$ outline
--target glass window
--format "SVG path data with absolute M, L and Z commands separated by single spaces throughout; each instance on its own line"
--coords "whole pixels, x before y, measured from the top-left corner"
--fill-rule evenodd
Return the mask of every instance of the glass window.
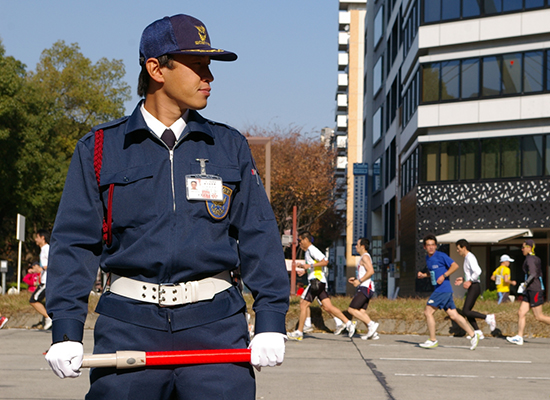
M 485 179 L 488 178 L 498 178 L 500 169 L 500 139 L 483 139 L 481 142 L 481 178 Z
M 441 8 L 442 12 L 441 18 L 442 20 L 446 20 L 459 19 L 460 17 L 460 1 L 454 0 L 442 0 Z
M 479 144 L 478 140 L 471 140 L 467 141 L 460 142 L 460 179 L 463 180 L 473 179 L 477 179 L 479 170 L 478 166 L 479 160 L 478 156 L 479 150 Z
M 373 144 L 376 143 L 381 136 L 382 130 L 382 107 L 380 107 L 376 112 L 373 117 L 372 122 L 373 120 Z
M 539 135 L 535 136 L 524 136 L 522 139 L 522 175 L 526 177 L 529 176 L 538 176 L 542 175 L 543 149 L 543 136 Z
M 502 0 L 484 0 L 484 9 L 486 14 L 492 14 L 501 13 L 502 11 Z
M 545 0 L 525 0 L 525 9 L 527 9 L 543 7 L 545 4 L 544 5 Z
M 439 163 L 438 160 L 439 147 L 439 143 L 427 143 L 422 145 L 422 174 L 424 182 L 432 182 L 438 180 Z
M 523 0 L 503 0 L 502 4 L 503 12 L 507 12 L 514 11 L 522 10 L 523 4 Z
M 522 71 L 521 63 L 522 61 L 522 53 L 510 53 L 502 56 L 502 74 L 503 94 L 517 94 L 521 93 Z
M 373 167 L 373 191 L 376 192 L 381 189 L 380 170 L 381 159 L 378 159 L 374 162 Z
M 461 65 L 461 73 L 462 77 L 461 82 L 461 98 L 464 99 L 471 98 L 475 98 L 479 97 L 479 58 L 470 59 L 462 60 Z
M 447 61 L 441 63 L 441 99 L 444 100 L 459 99 L 459 79 L 460 61 Z
M 506 137 L 504 138 L 500 138 L 501 144 L 501 177 L 505 178 L 508 177 L 520 177 L 520 142 L 518 137 Z
M 550 175 L 550 135 L 546 135 L 546 141 L 545 158 L 546 162 L 545 163 L 545 175 Z
M 463 9 L 462 12 L 462 16 L 465 18 L 478 16 L 480 15 L 480 11 L 479 0 L 463 0 L 462 5 Z
M 483 97 L 490 96 L 500 95 L 501 91 L 501 70 L 500 65 L 502 56 L 492 56 L 483 58 L 482 95 Z
M 383 34 L 383 12 L 384 8 L 385 7 L 381 6 L 378 11 L 374 20 L 374 43 L 375 47 L 381 39 Z
M 451 180 L 458 180 L 459 147 L 457 142 L 441 142 L 440 161 L 440 181 Z
M 440 20 L 441 10 L 441 0 L 424 0 L 424 23 L 436 22 Z
M 380 89 L 382 87 L 383 77 L 383 73 L 382 69 L 383 63 L 383 57 L 381 56 L 378 60 L 373 69 L 373 95 L 377 94 L 377 93 Z
M 429 63 L 424 65 L 423 64 L 422 74 L 423 81 L 422 96 L 422 102 L 431 102 L 439 100 L 439 77 L 440 63 Z
M 524 60 L 523 91 L 526 93 L 533 92 L 542 91 L 543 85 L 543 51 L 524 52 Z

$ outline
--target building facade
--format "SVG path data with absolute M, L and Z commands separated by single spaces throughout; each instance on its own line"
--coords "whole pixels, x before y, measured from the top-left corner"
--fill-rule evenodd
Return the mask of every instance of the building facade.
M 348 276 L 352 276 L 355 270 L 354 243 L 354 223 L 358 218 L 353 215 L 357 204 L 354 204 L 354 192 L 356 185 L 353 166 L 358 163 L 362 163 L 363 155 L 363 137 L 364 117 L 363 113 L 364 99 L 364 71 L 366 6 L 367 0 L 340 0 L 338 24 L 339 28 L 338 39 L 338 75 L 336 95 L 336 128 L 334 133 L 333 144 L 337 151 L 336 172 L 338 190 L 336 205 L 341 210 L 345 210 L 346 218 L 346 227 L 339 240 L 330 250 L 330 259 L 336 267 L 334 274 L 334 292 L 352 294 L 353 288 L 346 284 Z M 362 212 L 361 217 L 367 215 Z M 366 202 L 366 193 L 364 198 Z
M 542 259 L 547 288 L 550 235 L 550 24 L 550 5 L 548 0 L 369 0 L 366 5 L 365 36 L 363 126 L 364 136 L 361 162 L 369 166 L 367 231 L 374 244 L 380 243 L 378 266 L 383 273 L 383 292 L 387 295 L 417 295 L 425 290 L 422 282 L 416 280 L 416 273 L 425 266 L 422 238 L 427 233 L 435 233 L 453 258 L 463 265 L 454 248 L 454 242 L 462 237 L 469 240 L 484 272 L 481 284 L 492 289 L 489 277 L 498 264 L 499 255 L 506 253 L 517 261 L 512 269 L 513 279 L 524 280 L 521 271 L 521 244 L 525 235 L 532 235 L 536 244 L 536 253 Z

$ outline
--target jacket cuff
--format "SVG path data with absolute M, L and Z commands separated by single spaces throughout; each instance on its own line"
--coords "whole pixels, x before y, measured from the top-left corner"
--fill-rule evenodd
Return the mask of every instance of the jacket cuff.
M 255 313 L 255 334 L 266 332 L 276 332 L 286 334 L 285 318 L 285 314 L 277 312 L 269 311 L 261 311 Z
M 70 341 L 83 342 L 83 334 L 84 324 L 76 319 L 59 319 L 53 320 L 52 331 L 52 344 L 65 341 Z

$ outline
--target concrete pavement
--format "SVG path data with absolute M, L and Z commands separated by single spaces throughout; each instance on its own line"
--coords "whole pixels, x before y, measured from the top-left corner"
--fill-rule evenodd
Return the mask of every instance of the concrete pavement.
M 257 376 L 257 399 L 275 400 L 312 399 L 426 400 L 431 399 L 497 399 L 510 398 L 535 400 L 550 399 L 550 338 L 527 338 L 523 346 L 510 345 L 503 339 L 488 337 L 482 341 L 475 351 L 468 350 L 469 342 L 464 338 L 439 336 L 440 345 L 437 349 L 427 350 L 419 348 L 417 344 L 426 340 L 426 336 L 402 335 L 381 335 L 379 340 L 362 341 L 357 335 L 352 339 L 325 333 L 306 335 L 302 342 L 288 341 L 284 365 L 274 368 L 264 368 Z M 0 399 L 52 400 L 82 399 L 89 388 L 87 377 L 61 380 L 51 372 L 41 354 L 49 348 L 50 332 L 37 330 L 13 329 L 1 329 L 0 334 Z M 93 330 L 85 330 L 85 352 L 91 352 L 93 341 Z

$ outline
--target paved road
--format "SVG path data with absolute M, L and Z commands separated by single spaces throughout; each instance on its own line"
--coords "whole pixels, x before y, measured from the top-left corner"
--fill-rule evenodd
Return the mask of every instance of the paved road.
M 425 350 L 416 346 L 427 338 L 410 335 L 381 335 L 378 341 L 362 341 L 357 335 L 354 339 L 330 334 L 307 335 L 302 342 L 288 342 L 284 366 L 264 369 L 258 375 L 257 399 L 275 400 L 332 399 L 406 400 L 505 399 L 550 400 L 550 339 L 527 339 L 524 346 L 517 346 L 506 343 L 503 339 L 486 338 L 475 351 L 468 351 L 468 342 L 465 338 L 439 337 L 440 345 L 437 349 Z M 82 399 L 88 388 L 88 381 L 84 375 L 77 379 L 61 380 L 53 375 L 42 356 L 50 342 L 50 333 L 36 330 L 4 329 L 0 331 L 0 399 L 53 400 Z M 93 340 L 91 330 L 85 332 L 85 351 L 90 353 Z

